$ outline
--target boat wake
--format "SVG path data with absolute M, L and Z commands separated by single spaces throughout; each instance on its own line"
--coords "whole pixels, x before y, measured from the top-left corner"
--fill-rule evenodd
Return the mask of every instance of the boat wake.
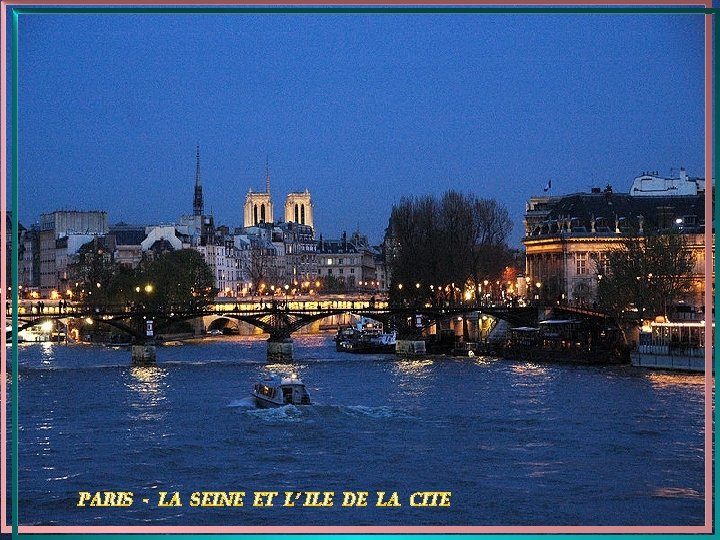
M 342 414 L 353 417 L 363 417 L 379 419 L 414 419 L 416 417 L 408 413 L 407 411 L 386 406 L 382 406 L 374 407 L 358 405 L 353 405 L 351 406 L 338 406 L 336 407 Z
M 260 420 L 271 423 L 294 423 L 307 421 L 309 415 L 304 412 L 307 406 L 299 407 L 292 405 L 285 405 L 285 406 L 270 408 L 255 408 L 247 410 L 246 414 L 253 416 Z
M 254 409 L 256 407 L 255 403 L 255 399 L 251 396 L 246 397 L 238 400 L 234 400 L 230 402 L 227 406 L 231 408 L 245 408 L 250 409 L 250 408 Z

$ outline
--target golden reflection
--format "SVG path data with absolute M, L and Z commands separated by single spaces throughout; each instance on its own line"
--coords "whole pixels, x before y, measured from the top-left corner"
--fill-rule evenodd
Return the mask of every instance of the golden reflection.
M 477 366 L 485 367 L 489 366 L 493 364 L 497 361 L 497 357 L 487 356 L 478 356 L 473 358 L 473 363 Z
M 266 365 L 263 371 L 262 377 L 272 376 L 283 377 L 291 377 L 294 375 L 302 379 L 299 366 L 285 363 L 272 363 Z
M 546 375 L 548 371 L 547 368 L 541 365 L 530 363 L 526 363 L 522 364 L 515 364 L 511 366 L 511 370 L 513 374 L 523 376 L 542 376 Z
M 691 488 L 675 487 L 664 487 L 662 488 L 657 488 L 653 493 L 653 497 L 672 498 L 682 498 L 701 499 L 703 495 L 696 490 Z
M 703 387 L 705 384 L 704 374 L 700 373 L 695 374 L 683 373 L 650 372 L 647 375 L 648 380 L 652 383 L 653 387 L 660 389 L 663 388 L 674 388 L 681 386 Z
M 130 368 L 130 380 L 126 383 L 126 387 L 139 398 L 131 403 L 132 408 L 140 410 L 140 418 L 145 419 L 155 418 L 158 413 L 154 409 L 166 399 L 165 391 L 166 387 L 162 380 L 168 375 L 165 369 L 155 366 L 134 366 Z
M 402 360 L 396 363 L 395 370 L 397 374 L 412 377 L 422 376 L 426 374 L 428 370 L 427 368 L 433 364 L 433 360 L 428 359 L 422 360 Z

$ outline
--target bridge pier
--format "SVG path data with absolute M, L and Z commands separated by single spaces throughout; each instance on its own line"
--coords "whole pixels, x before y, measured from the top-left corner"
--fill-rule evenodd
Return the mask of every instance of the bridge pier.
M 293 360 L 293 341 L 290 337 L 284 338 L 271 338 L 267 342 L 268 346 L 267 351 L 267 359 L 268 363 L 291 363 Z

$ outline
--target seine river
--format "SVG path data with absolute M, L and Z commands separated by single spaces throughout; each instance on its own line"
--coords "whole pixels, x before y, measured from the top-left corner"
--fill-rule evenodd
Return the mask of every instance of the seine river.
M 295 338 L 295 369 L 307 385 L 314 405 L 266 410 L 256 409 L 248 393 L 256 380 L 270 371 L 285 372 L 289 367 L 266 365 L 264 339 L 231 337 L 159 348 L 157 367 L 131 367 L 129 351 L 98 346 L 36 344 L 20 345 L 19 503 L 21 524 L 51 525 L 702 525 L 704 511 L 703 376 L 646 371 L 637 368 L 546 365 L 482 357 L 401 359 L 382 355 L 356 356 L 336 352 L 330 335 L 306 335 Z M 189 505 L 193 491 L 245 491 L 243 507 L 202 508 Z M 78 507 L 79 492 L 133 491 L 133 504 L 128 507 Z M 282 507 L 283 492 L 334 491 L 333 507 Z M 411 507 L 408 500 L 417 491 L 451 492 L 450 506 Z M 368 491 L 368 507 L 341 507 L 343 491 Z M 279 491 L 273 508 L 251 506 L 254 492 Z M 160 492 L 178 493 L 182 506 L 157 507 Z M 377 492 L 385 492 L 385 502 L 396 492 L 399 506 L 376 506 Z

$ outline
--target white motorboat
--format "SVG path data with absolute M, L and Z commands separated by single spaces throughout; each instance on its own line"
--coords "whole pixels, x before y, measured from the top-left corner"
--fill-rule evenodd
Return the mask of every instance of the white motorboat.
M 287 405 L 307 405 L 311 404 L 310 397 L 303 383 L 295 373 L 288 377 L 272 377 L 261 380 L 255 384 L 252 394 L 255 399 L 257 405 L 261 407 L 279 407 Z

